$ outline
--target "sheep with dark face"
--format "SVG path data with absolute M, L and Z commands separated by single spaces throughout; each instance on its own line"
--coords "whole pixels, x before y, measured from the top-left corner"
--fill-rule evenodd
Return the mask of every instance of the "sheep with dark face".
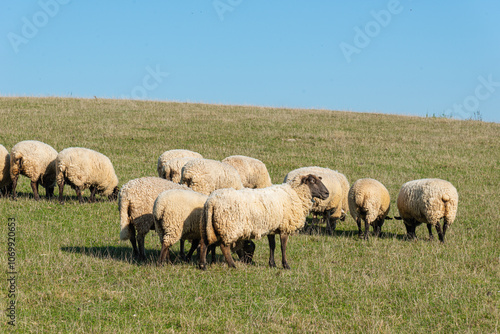
M 12 195 L 14 199 L 17 197 L 16 189 L 19 175 L 26 175 L 31 181 L 31 185 L 35 199 L 39 200 L 38 186 L 41 185 L 46 189 L 47 198 L 52 197 L 54 193 L 56 174 L 56 163 L 57 151 L 49 145 L 39 141 L 31 140 L 27 140 L 17 143 L 12 149 L 10 155 L 10 177 L 12 181 Z
M 80 203 L 83 203 L 82 191 L 89 188 L 91 192 L 90 201 L 95 203 L 95 194 L 98 193 L 108 197 L 109 200 L 116 200 L 118 193 L 118 179 L 115 173 L 114 168 L 109 158 L 100 153 L 90 149 L 78 147 L 71 147 L 63 150 L 56 156 L 56 177 L 59 190 L 59 201 L 63 203 L 63 195 L 64 185 L 68 184 L 75 190 Z
M 286 245 L 289 236 L 304 226 L 305 220 L 313 205 L 313 198 L 327 199 L 329 192 L 319 177 L 310 174 L 305 176 L 298 176 L 288 183 L 260 189 L 246 189 L 237 190 L 229 188 L 217 190 L 210 194 L 204 206 L 202 225 L 201 231 L 202 235 L 200 251 L 200 268 L 205 270 L 207 246 L 220 242 L 220 247 L 224 255 L 229 267 L 236 267 L 230 253 L 230 245 L 241 240 L 257 239 L 267 235 L 269 240 L 270 252 L 269 265 L 275 267 L 274 257 L 275 241 L 274 234 L 280 234 L 283 268 L 290 269 L 286 257 Z
M 439 179 L 420 179 L 405 183 L 401 188 L 397 200 L 397 204 L 399 213 L 404 222 L 407 232 L 407 236 L 411 239 L 416 238 L 415 227 L 423 223 L 427 224 L 430 239 L 433 239 L 432 230 L 432 225 L 436 228 L 440 241 L 444 243 L 444 239 L 447 229 L 454 221 L 456 216 L 458 204 L 458 193 L 456 189 L 450 182 Z M 444 222 L 442 231 L 439 222 L 442 218 Z

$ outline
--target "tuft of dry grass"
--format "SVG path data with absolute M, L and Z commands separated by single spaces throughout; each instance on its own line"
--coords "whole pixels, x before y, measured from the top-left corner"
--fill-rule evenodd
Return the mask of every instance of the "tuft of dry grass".
M 220 160 L 230 155 L 239 154 L 255 157 L 267 164 L 273 183 L 281 183 L 287 172 L 298 167 L 317 165 L 339 170 L 347 176 L 351 184 L 359 178 L 370 177 L 381 181 L 391 193 L 391 216 L 397 213 L 395 201 L 400 186 L 407 181 L 427 177 L 443 178 L 454 184 L 460 194 L 457 220 L 448 231 L 446 245 L 428 241 L 426 227 L 417 228 L 418 241 L 405 241 L 403 223 L 391 220 L 384 224 L 382 238 L 358 239 L 356 223 L 350 218 L 339 224 L 333 236 L 324 235 L 323 228 L 311 235 L 299 234 L 291 237 L 288 248 L 291 271 L 267 267 L 268 248 L 266 240 L 258 240 L 254 263 L 250 265 L 237 264 L 237 270 L 228 269 L 222 259 L 203 273 L 193 264 L 179 263 L 159 268 L 154 265 L 160 249 L 157 235 L 153 231 L 146 237 L 147 263 L 137 263 L 132 260 L 130 243 L 119 241 L 119 217 L 116 202 L 102 201 L 80 205 L 72 191 L 68 189 L 69 200 L 64 205 L 44 199 L 35 203 L 27 178 L 20 177 L 18 201 L 0 198 L 2 248 L 7 248 L 7 219 L 16 219 L 17 311 L 16 328 L 19 332 L 69 332 L 73 333 L 138 332 L 313 332 L 317 333 L 346 332 L 388 333 L 461 332 L 498 333 L 500 300 L 499 243 L 500 125 L 492 123 L 320 110 L 307 110 L 119 100 L 50 98 L 0 98 L 0 143 L 9 149 L 21 140 L 36 139 L 51 145 L 58 151 L 71 146 L 87 147 L 107 155 L 113 163 L 121 185 L 133 178 L 156 175 L 156 159 L 165 150 L 182 148 L 200 152 L 204 157 Z M 1 332 L 11 331 L 6 318 L 7 288 L 5 280 L 1 295 Z M 0 262 L 7 273 L 7 253 L 0 251 Z

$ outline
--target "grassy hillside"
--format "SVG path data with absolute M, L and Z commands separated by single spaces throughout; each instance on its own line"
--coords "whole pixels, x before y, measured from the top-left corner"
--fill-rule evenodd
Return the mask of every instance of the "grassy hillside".
M 35 203 L 27 178 L 20 177 L 18 201 L 0 198 L 1 249 L 7 250 L 8 220 L 14 217 L 16 224 L 16 329 L 20 332 L 82 333 L 177 332 L 257 333 L 308 332 L 321 333 L 368 332 L 398 333 L 457 332 L 494 333 L 499 331 L 500 274 L 499 270 L 500 204 L 500 124 L 482 122 L 317 110 L 284 109 L 196 104 L 52 98 L 0 98 L 0 143 L 9 149 L 20 140 L 35 139 L 48 143 L 58 151 L 71 146 L 87 147 L 105 153 L 114 164 L 121 185 L 134 178 L 155 175 L 157 158 L 165 150 L 179 148 L 194 150 L 211 159 L 220 159 L 237 153 L 265 161 L 274 183 L 280 183 L 288 171 L 303 166 L 317 165 L 339 170 L 352 182 L 359 178 L 372 177 L 385 184 L 391 195 L 391 215 L 397 214 L 395 201 L 400 185 L 409 180 L 430 177 L 444 178 L 454 184 L 459 193 L 459 207 L 456 221 L 447 232 L 447 243 L 429 242 L 425 226 L 417 227 L 418 241 L 403 241 L 405 230 L 401 221 L 386 221 L 381 239 L 359 240 L 355 222 L 349 216 L 331 237 L 320 232 L 312 235 L 299 234 L 291 237 L 288 248 L 289 271 L 267 268 L 268 239 L 258 240 L 253 265 L 237 264 L 237 269 L 229 270 L 222 260 L 204 272 L 198 270 L 195 263 L 156 267 L 160 246 L 155 232 L 147 234 L 146 247 L 150 262 L 139 264 L 131 261 L 131 243 L 119 241 L 119 218 L 116 202 L 78 203 L 73 190 L 66 189 L 65 194 L 71 195 L 65 205 L 44 199 Z M 2 308 L 0 331 L 11 330 L 5 311 L 8 300 L 8 283 L 3 279 L 0 296 Z M 0 259 L 3 271 L 7 277 L 7 251 L 1 251 Z

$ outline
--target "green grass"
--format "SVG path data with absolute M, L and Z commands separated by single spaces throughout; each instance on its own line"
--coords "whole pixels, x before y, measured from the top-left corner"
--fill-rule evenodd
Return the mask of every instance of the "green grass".
M 253 265 L 237 264 L 237 270 L 228 269 L 218 251 L 220 261 L 205 272 L 198 270 L 195 263 L 155 267 L 160 248 L 157 235 L 152 231 L 146 238 L 148 263 L 138 264 L 131 260 L 131 243 L 119 241 L 119 217 L 116 202 L 78 203 L 72 189 L 64 193 L 70 196 L 64 205 L 45 200 L 34 202 L 27 177 L 20 177 L 18 201 L 0 198 L 1 249 L 7 250 L 7 222 L 10 217 L 16 218 L 17 279 L 16 330 L 20 333 L 36 332 L 65 333 L 200 332 L 233 333 L 292 332 L 335 333 L 355 332 L 372 333 L 495 333 L 499 332 L 500 270 L 500 209 L 500 124 L 475 121 L 460 121 L 443 118 L 424 118 L 318 110 L 282 109 L 198 104 L 51 98 L 0 98 L 0 143 L 9 149 L 20 140 L 35 139 L 47 143 L 59 151 L 67 147 L 80 146 L 94 149 L 107 155 L 113 163 L 121 185 L 134 178 L 155 175 L 157 158 L 165 150 L 180 148 L 194 150 L 213 160 L 236 154 L 252 156 L 265 162 L 274 183 L 280 183 L 288 171 L 303 166 L 318 165 L 342 171 L 351 183 L 360 178 L 372 177 L 385 184 L 392 196 L 391 215 L 398 215 L 395 201 L 400 185 L 409 180 L 428 177 L 444 178 L 454 184 L 459 193 L 459 207 L 456 221 L 447 232 L 445 245 L 428 240 L 425 226 L 417 227 L 418 241 L 403 241 L 405 230 L 401 221 L 386 221 L 381 239 L 359 240 L 355 223 L 350 216 L 338 226 L 334 236 L 297 234 L 291 237 L 288 248 L 289 271 L 267 268 L 268 239 L 258 240 Z M 0 290 L 0 332 L 12 331 L 4 311 L 7 304 L 7 282 L 3 278 Z M 7 275 L 7 252 L 2 250 L 0 257 L 3 272 Z

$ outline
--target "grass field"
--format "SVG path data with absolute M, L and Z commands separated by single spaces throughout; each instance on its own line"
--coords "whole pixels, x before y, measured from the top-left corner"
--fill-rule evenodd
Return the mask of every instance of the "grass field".
M 90 99 L 36 98 L 0 98 L 0 143 L 9 149 L 19 141 L 30 139 L 43 141 L 58 150 L 78 145 L 99 151 L 111 158 L 121 185 L 133 178 L 156 175 L 156 160 L 164 150 L 179 148 L 194 150 L 211 159 L 220 159 L 237 153 L 265 161 L 274 183 L 281 183 L 287 172 L 298 167 L 317 165 L 339 170 L 352 182 L 362 177 L 372 177 L 385 184 L 391 195 L 391 215 L 397 215 L 395 200 L 400 187 L 405 181 L 429 177 L 446 179 L 455 185 L 459 193 L 458 217 L 446 234 L 446 244 L 428 240 L 426 226 L 417 227 L 418 241 L 403 241 L 405 230 L 401 221 L 386 221 L 381 239 L 359 240 L 356 225 L 350 216 L 338 225 L 333 237 L 318 231 L 312 235 L 300 234 L 291 237 L 288 247 L 289 270 L 269 268 L 267 238 L 256 241 L 257 247 L 253 265 L 237 264 L 237 269 L 227 269 L 219 249 L 220 261 L 202 273 L 194 263 L 157 267 L 155 263 L 160 249 L 157 234 L 150 232 L 145 240 L 149 262 L 138 264 L 131 259 L 131 244 L 119 240 L 119 218 L 116 202 L 78 203 L 73 190 L 66 189 L 67 200 L 64 205 L 44 199 L 35 203 L 27 177 L 20 177 L 18 201 L 0 198 L 2 280 L 0 298 L 2 308 L 0 332 L 93 333 L 167 333 L 171 332 L 262 333 L 312 332 L 317 333 L 495 333 L 499 332 L 500 268 L 500 124 L 471 121 L 329 111 Z M 16 327 L 7 324 L 8 282 L 7 235 L 9 218 L 14 218 L 16 225 Z

